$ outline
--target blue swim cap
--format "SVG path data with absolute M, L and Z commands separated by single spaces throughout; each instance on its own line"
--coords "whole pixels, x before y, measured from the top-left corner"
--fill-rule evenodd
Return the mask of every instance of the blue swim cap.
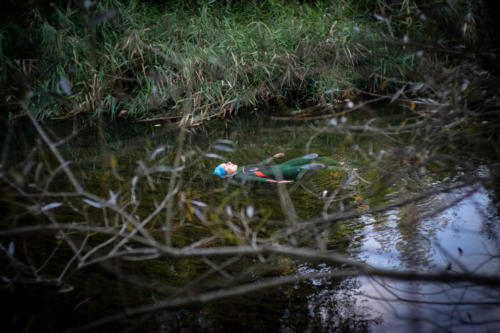
M 217 166 L 214 171 L 213 174 L 218 176 L 222 178 L 224 178 L 227 173 L 222 166 L 222 164 L 221 164 Z

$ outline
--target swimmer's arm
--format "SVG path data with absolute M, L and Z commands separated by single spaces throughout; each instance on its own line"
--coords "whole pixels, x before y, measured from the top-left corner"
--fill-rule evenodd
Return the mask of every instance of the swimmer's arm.
M 284 153 L 278 153 L 270 157 L 265 160 L 264 160 L 257 164 L 260 165 L 267 165 L 271 163 L 274 159 L 279 158 L 284 156 Z
M 268 182 L 282 184 L 289 184 L 295 182 L 292 180 L 282 180 L 278 181 L 273 179 L 267 179 Z

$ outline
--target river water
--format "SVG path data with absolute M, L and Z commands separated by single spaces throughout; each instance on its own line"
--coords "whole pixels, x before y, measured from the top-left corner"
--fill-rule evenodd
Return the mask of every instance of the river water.
M 306 174 L 303 179 L 287 187 L 292 206 L 301 222 L 353 206 L 367 213 L 340 222 L 295 241 L 306 247 L 319 246 L 380 268 L 422 272 L 463 272 L 500 276 L 499 215 L 498 185 L 459 188 L 435 193 L 404 206 L 373 212 L 370 208 L 393 203 L 429 190 L 454 186 L 465 174 L 486 176 L 489 172 L 487 161 L 477 161 L 474 169 L 465 171 L 452 165 L 440 166 L 438 171 L 431 165 L 413 170 L 411 157 L 386 158 L 403 147 L 406 152 L 416 147 L 415 138 L 378 136 L 349 132 L 336 133 L 334 124 L 327 122 L 297 123 L 255 119 L 237 119 L 186 132 L 182 143 L 179 199 L 176 203 L 171 236 L 174 246 L 184 246 L 203 237 L 216 236 L 221 245 L 236 245 L 245 241 L 243 220 L 264 238 L 280 230 L 287 215 L 275 186 L 260 184 L 235 185 L 211 175 L 213 168 L 224 159 L 243 165 L 254 163 L 280 152 L 291 158 L 314 152 L 329 158 L 335 166 Z M 430 282 L 398 280 L 378 277 L 354 276 L 334 279 L 317 278 L 200 304 L 196 303 L 125 318 L 91 330 L 128 329 L 132 331 L 184 331 L 366 332 L 406 331 L 415 332 L 492 332 L 500 330 L 500 290 L 469 282 Z M 16 283 L 11 266 L 2 273 L 4 302 L 10 304 L 8 328 L 30 332 L 69 330 L 123 311 L 154 303 L 173 295 L 197 295 L 235 284 L 294 273 L 334 272 L 339 267 L 320 262 L 311 263 L 276 256 L 267 258 L 237 258 L 223 269 L 199 279 L 215 265 L 208 259 L 176 259 L 165 257 L 129 261 L 115 259 L 80 268 L 71 265 L 63 287 Z M 179 131 L 163 123 L 135 123 L 122 122 L 84 129 L 58 148 L 82 185 L 92 193 L 106 198 L 116 192 L 122 202 L 137 202 L 134 214 L 144 218 L 160 203 L 169 188 L 170 172 L 146 173 L 159 165 L 172 165 L 179 150 Z M 1 243 L 21 258 L 36 261 L 40 267 L 52 252 L 56 253 L 39 272 L 53 277 L 69 261 L 68 249 L 54 243 L 61 240 L 45 234 L 2 238 Z M 36 143 L 36 133 L 28 123 L 11 140 L 6 171 L 13 175 L 30 161 L 42 160 L 56 168 L 53 158 L 43 143 Z M 68 197 L 61 207 L 50 211 L 59 223 L 118 223 L 95 207 L 86 207 L 83 212 L 63 208 L 76 203 Z M 28 222 L 21 208 L 10 205 L 19 198 L 8 200 L 5 190 L 3 204 L 9 211 L 5 225 L 19 227 Z M 46 124 L 50 137 L 59 139 L 70 135 L 73 123 Z M 151 232 L 163 235 L 163 217 L 151 224 Z M 239 217 L 238 223 L 220 223 L 221 215 Z M 64 191 L 69 184 L 62 180 L 53 182 L 54 190 Z M 23 174 L 29 180 L 35 170 Z M 134 185 L 134 176 L 143 175 Z M 33 158 L 33 147 L 40 147 Z

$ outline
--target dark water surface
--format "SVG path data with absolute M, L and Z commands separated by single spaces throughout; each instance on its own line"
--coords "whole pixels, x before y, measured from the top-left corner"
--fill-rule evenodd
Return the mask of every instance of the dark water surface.
M 288 186 L 290 197 L 299 218 L 306 220 L 342 208 L 340 202 L 324 209 L 326 198 L 341 187 L 345 205 L 360 202 L 361 210 L 446 184 L 452 184 L 460 171 L 451 167 L 445 172 L 434 173 L 430 170 L 419 170 L 416 176 L 386 187 L 383 191 L 372 191 L 379 181 L 380 165 L 374 166 L 366 161 L 375 161 L 396 146 L 408 144 L 403 136 L 396 140 L 382 136 L 334 134 L 329 123 L 286 123 L 263 118 L 239 120 L 211 125 L 186 133 L 183 148 L 180 197 L 186 199 L 176 202 L 171 244 L 181 247 L 211 234 L 217 234 L 222 245 L 238 245 L 237 232 L 211 222 L 217 211 L 239 216 L 264 236 L 281 227 L 285 218 L 275 185 L 260 184 L 241 186 L 231 184 L 212 175 L 213 168 L 224 159 L 243 165 L 255 163 L 281 151 L 291 158 L 314 152 L 335 161 L 335 166 L 307 174 L 302 180 Z M 208 331 L 311 332 L 385 332 L 389 330 L 420 332 L 492 332 L 500 330 L 500 290 L 464 283 L 441 283 L 406 281 L 357 276 L 336 280 L 314 279 L 215 301 L 159 311 L 146 315 L 130 317 L 92 330 L 184 332 Z M 195 295 L 227 285 L 297 272 L 317 272 L 337 269 L 324 263 L 303 263 L 284 257 L 242 258 L 228 265 L 225 272 L 212 274 L 201 280 L 196 279 L 210 269 L 210 263 L 202 259 L 175 259 L 163 257 L 132 261 L 115 259 L 78 269 L 72 266 L 63 286 L 40 284 L 9 284 L 11 270 L 7 268 L 2 275 L 2 303 L 10 308 L 4 312 L 8 330 L 32 332 L 73 330 L 95 320 L 146 304 L 151 304 L 171 295 Z M 494 189 L 482 187 L 468 196 L 469 188 L 433 195 L 410 205 L 337 223 L 329 229 L 323 245 L 326 249 L 338 251 L 377 267 L 421 271 L 464 271 L 500 275 L 499 202 Z M 119 123 L 82 130 L 59 149 L 84 187 L 95 194 L 106 198 L 117 192 L 121 200 L 132 201 L 130 189 L 141 165 L 150 168 L 160 165 L 172 165 L 179 148 L 179 131 L 163 123 Z M 170 173 L 159 172 L 139 178 L 133 193 L 139 203 L 133 214 L 144 219 L 168 192 Z M 12 242 L 16 251 L 41 262 L 58 244 L 52 233 L 39 233 L 0 240 L 5 247 Z M 26 165 L 26 157 L 37 144 L 29 124 L 23 124 L 24 129 L 14 136 L 8 156 L 12 167 Z M 81 216 L 63 207 L 53 211 L 59 222 L 103 223 L 102 211 L 90 207 Z M 44 274 L 56 277 L 71 257 L 71 252 L 62 245 L 45 269 Z M 19 214 L 19 208 L 5 204 L 9 219 L 4 222 L 17 227 L 34 222 Z M 63 138 L 71 133 L 72 123 L 46 124 L 53 138 Z M 165 230 L 161 219 L 151 224 L 151 232 L 161 238 Z M 429 217 L 424 214 L 463 196 L 463 200 Z M 41 143 L 41 159 L 55 165 L 54 159 Z M 399 161 L 382 167 L 396 172 L 403 167 Z M 489 173 L 488 168 L 478 162 L 476 173 Z M 53 187 L 68 188 L 67 181 L 54 181 Z M 314 244 L 318 240 L 305 238 L 301 245 Z M 362 178 L 349 178 L 354 167 Z M 108 224 L 119 223 L 110 218 Z

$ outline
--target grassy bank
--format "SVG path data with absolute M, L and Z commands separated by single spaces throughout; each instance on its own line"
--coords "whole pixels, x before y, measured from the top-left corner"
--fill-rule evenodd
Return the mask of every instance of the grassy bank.
M 69 117 L 79 113 L 91 113 L 108 117 L 171 117 L 193 122 L 223 116 L 238 110 L 247 110 L 265 103 L 280 101 L 291 104 L 307 104 L 333 101 L 348 94 L 353 87 L 369 89 L 380 82 L 380 78 L 369 74 L 376 72 L 381 76 L 405 76 L 414 63 L 413 57 L 405 59 L 403 55 L 382 42 L 381 23 L 340 1 L 308 2 L 269 1 L 235 2 L 194 4 L 177 1 L 162 5 L 139 1 L 125 1 L 107 0 L 88 10 L 79 3 L 59 4 L 43 9 L 32 7 L 29 16 L 33 19 L 22 39 L 24 52 L 3 52 L 3 66 L 18 77 L 17 84 L 9 93 L 22 99 L 31 95 L 30 108 L 41 118 Z M 6 25 L 2 39 L 9 51 L 19 46 L 20 40 L 9 39 L 5 32 L 13 28 Z
M 110 119 L 121 117 L 138 119 L 151 118 L 180 120 L 192 124 L 263 106 L 267 103 L 300 107 L 341 101 L 361 90 L 391 95 L 404 84 L 421 81 L 423 74 L 438 63 L 435 51 L 440 52 L 441 62 L 462 51 L 447 50 L 454 28 L 462 26 L 463 43 L 471 47 L 477 47 L 477 26 L 473 13 L 478 13 L 479 7 L 460 2 L 452 6 L 442 1 L 427 1 L 423 6 L 406 1 L 399 5 L 380 0 L 348 1 L 176 1 L 167 2 L 102 0 L 92 7 L 92 1 L 75 1 L 40 4 L 29 2 L 11 17 L 6 16 L 0 32 L 1 97 L 11 117 L 22 114 L 20 102 L 42 119 L 67 118 L 83 113 Z M 436 30 L 435 21 L 443 23 L 443 31 Z

